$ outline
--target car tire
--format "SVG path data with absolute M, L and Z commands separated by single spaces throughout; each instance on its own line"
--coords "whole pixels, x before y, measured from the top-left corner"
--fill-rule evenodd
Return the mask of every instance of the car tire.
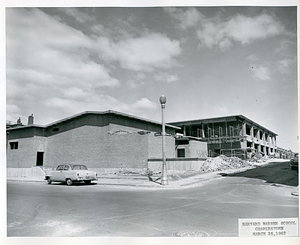
M 50 176 L 48 179 L 47 177 L 47 183 L 50 184 L 52 183 Z
M 70 179 L 67 179 L 66 182 L 68 186 L 71 186 L 73 183 L 74 182 Z
M 91 184 L 91 180 L 87 180 L 83 182 L 85 182 L 85 184 Z

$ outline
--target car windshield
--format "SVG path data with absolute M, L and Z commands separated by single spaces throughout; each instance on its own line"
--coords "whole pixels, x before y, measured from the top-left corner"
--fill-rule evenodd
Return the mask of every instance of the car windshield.
M 73 170 L 87 170 L 87 167 L 84 165 L 74 165 L 73 168 Z

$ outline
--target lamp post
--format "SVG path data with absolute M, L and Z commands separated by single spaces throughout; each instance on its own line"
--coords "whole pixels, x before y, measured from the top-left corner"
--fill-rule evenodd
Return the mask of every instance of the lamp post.
M 168 181 L 166 165 L 165 145 L 165 135 L 166 137 L 165 129 L 164 112 L 166 101 L 166 97 L 163 95 L 162 95 L 159 100 L 161 104 L 162 114 L 162 162 L 163 160 L 162 167 L 162 171 L 161 184 L 164 185 L 168 185 Z

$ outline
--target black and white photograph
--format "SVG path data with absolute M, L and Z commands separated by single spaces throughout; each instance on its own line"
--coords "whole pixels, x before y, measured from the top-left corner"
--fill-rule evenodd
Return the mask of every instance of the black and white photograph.
M 169 4 L 171 2 L 145 1 L 149 4 L 127 4 L 113 1 L 102 5 L 96 4 L 66 5 L 62 4 L 8 5 L 3 8 L 5 33 L 4 38 L 4 107 L 2 114 L 6 119 L 6 146 L 3 159 L 4 213 L 4 244 L 29 238 L 42 238 L 47 245 L 54 238 L 98 239 L 107 245 L 111 239 L 123 238 L 131 244 L 165 244 L 170 238 L 171 244 L 181 244 L 185 241 L 210 243 L 207 239 L 236 238 L 246 244 L 253 244 L 253 239 L 263 239 L 263 244 L 295 244 L 299 242 L 298 108 L 297 1 L 260 5 L 214 4 Z M 74 239 L 72 244 L 82 241 Z

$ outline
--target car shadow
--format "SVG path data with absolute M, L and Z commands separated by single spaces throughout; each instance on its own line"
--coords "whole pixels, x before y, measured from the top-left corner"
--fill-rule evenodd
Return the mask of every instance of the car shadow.
M 97 185 L 97 182 L 92 182 L 89 184 L 81 182 L 76 182 L 71 185 L 72 186 L 93 186 Z M 53 182 L 52 181 L 51 186 L 60 186 L 64 185 L 62 186 L 67 186 L 66 182 Z
M 225 177 L 242 177 L 258 179 L 264 180 L 267 183 L 286 185 L 295 187 L 298 186 L 298 171 L 294 170 L 293 171 L 290 167 L 289 162 L 274 162 L 266 165 L 260 166 L 256 166 L 255 168 L 247 170 L 242 172 L 230 173 L 229 174 L 225 172 L 221 173 L 218 174 Z

